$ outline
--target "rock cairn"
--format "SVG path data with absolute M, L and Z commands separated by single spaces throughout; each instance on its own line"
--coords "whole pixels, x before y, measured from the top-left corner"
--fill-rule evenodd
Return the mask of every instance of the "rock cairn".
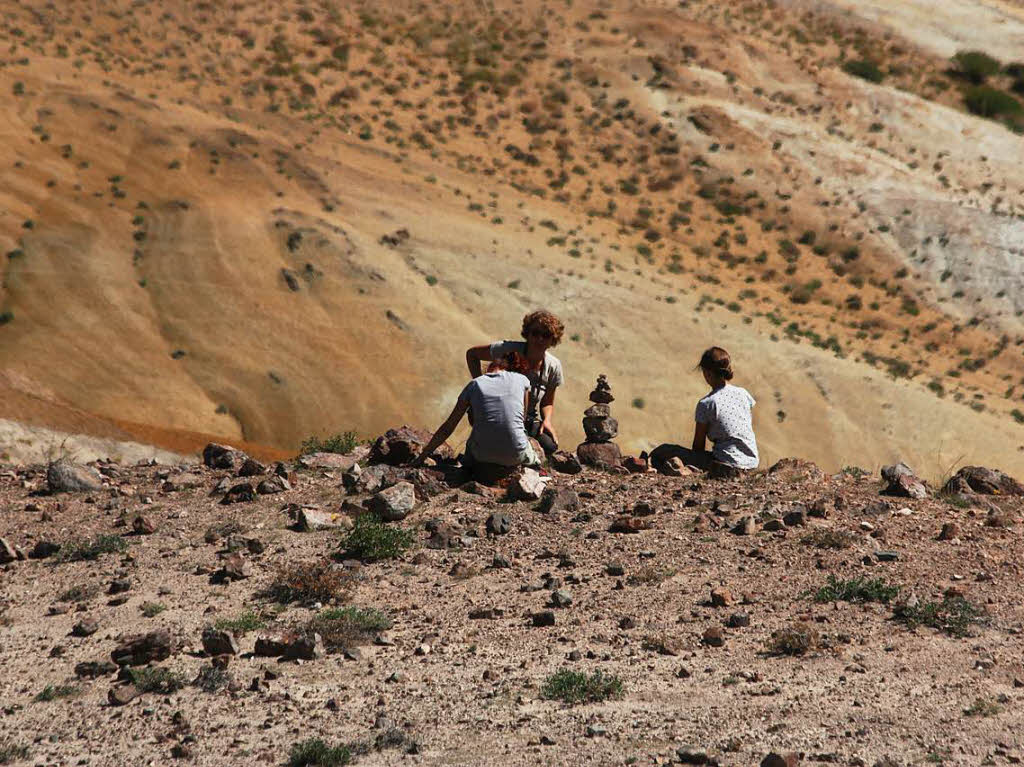
M 610 403 L 615 400 L 605 374 L 600 374 L 595 387 L 588 397 L 593 404 L 584 412 L 583 425 L 587 440 L 578 446 L 577 455 L 580 461 L 586 465 L 610 467 L 619 465 L 621 461 L 621 450 L 613 440 L 618 435 L 618 422 L 610 414 Z

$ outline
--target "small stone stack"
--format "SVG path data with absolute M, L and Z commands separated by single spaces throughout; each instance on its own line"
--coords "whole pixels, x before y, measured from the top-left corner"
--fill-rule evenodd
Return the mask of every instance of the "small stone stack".
M 610 413 L 610 403 L 615 400 L 605 375 L 601 373 L 598 377 L 595 388 L 588 397 L 593 404 L 584 412 L 583 425 L 587 439 L 577 447 L 577 456 L 583 464 L 596 467 L 611 467 L 621 465 L 621 452 L 617 444 L 612 441 L 618 435 L 618 422 Z

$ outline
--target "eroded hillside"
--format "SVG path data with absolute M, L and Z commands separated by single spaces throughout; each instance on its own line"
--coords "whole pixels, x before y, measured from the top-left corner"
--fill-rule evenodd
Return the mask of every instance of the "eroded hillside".
M 1023 24 L 1019 7 L 976 2 L 978 25 L 965 39 L 950 18 L 909 1 L 885 15 L 875 3 L 600 3 L 242 4 L 152 2 L 10 6 L 4 18 L 4 36 L 0 237 L 5 251 L 0 338 L 5 416 L 75 431 L 80 425 L 185 451 L 214 434 L 292 451 L 309 434 L 351 429 L 368 435 L 405 420 L 431 425 L 443 416 L 465 378 L 461 352 L 470 344 L 516 334 L 522 313 L 541 304 L 564 316 L 568 329 L 559 353 L 569 373 L 556 424 L 570 446 L 581 437 L 577 416 L 595 374 L 605 371 L 617 387 L 624 441 L 631 449 L 688 437 L 691 407 L 703 384 L 691 369 L 702 347 L 714 342 L 733 350 L 740 378 L 759 400 L 757 429 L 766 457 L 805 454 L 831 467 L 905 457 L 936 477 L 964 455 L 1012 469 L 1024 466 L 1017 415 L 1022 382 L 1020 137 L 1000 120 L 975 117 L 963 104 L 971 85 L 948 57 L 985 39 L 1000 59 Z M 990 74 L 987 84 L 1008 94 L 1019 84 L 1013 67 Z M 909 17 L 922 19 L 910 39 L 899 36 Z

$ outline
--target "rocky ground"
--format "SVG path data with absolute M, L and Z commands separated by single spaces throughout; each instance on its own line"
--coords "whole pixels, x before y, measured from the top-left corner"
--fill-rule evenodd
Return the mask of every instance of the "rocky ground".
M 293 746 L 313 738 L 351 747 L 357 764 L 759 764 L 771 752 L 789 756 L 765 764 L 964 765 L 1018 763 L 1024 754 L 1020 711 L 1023 689 L 1020 499 L 969 479 L 942 495 L 895 471 L 889 478 L 904 497 L 881 495 L 886 483 L 853 471 L 829 477 L 808 462 L 791 460 L 731 481 L 590 469 L 527 482 L 516 493 L 544 499 L 516 500 L 473 483 L 451 488 L 434 469 L 348 468 L 366 449 L 350 457 L 324 456 L 274 470 L 229 451 L 208 450 L 205 465 L 113 465 L 9 466 L 0 473 L 0 763 L 68 765 L 287 763 Z M 413 544 L 396 558 L 361 562 L 343 549 L 355 518 L 367 506 L 395 520 L 382 529 L 408 531 Z M 568 670 L 612 680 L 607 699 L 573 704 L 549 699 L 551 675 Z M 336 623 L 311 621 L 341 614 L 351 619 L 341 630 Z M 387 533 L 355 525 L 379 544 Z M 834 577 L 833 593 L 813 598 Z M 300 586 L 321 591 L 303 600 Z

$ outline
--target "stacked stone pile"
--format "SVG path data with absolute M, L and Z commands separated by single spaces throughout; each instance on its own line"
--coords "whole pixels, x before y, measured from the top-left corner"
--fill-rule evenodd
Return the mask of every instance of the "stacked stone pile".
M 611 416 L 610 403 L 615 400 L 605 374 L 598 375 L 595 388 L 588 397 L 593 404 L 584 412 L 583 425 L 587 440 L 579 445 L 576 452 L 581 463 L 591 466 L 602 466 L 609 467 L 621 465 L 621 452 L 619 446 L 613 441 L 618 434 L 618 421 Z

